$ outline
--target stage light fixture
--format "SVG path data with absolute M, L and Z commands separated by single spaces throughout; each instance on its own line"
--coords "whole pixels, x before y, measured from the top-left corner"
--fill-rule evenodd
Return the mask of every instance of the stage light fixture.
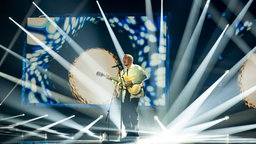
M 223 117 L 226 119 L 224 120 L 229 120 L 230 117 L 228 116 Z
M 48 137 L 46 132 L 44 135 L 44 139 L 47 139 Z
M 4 118 L 1 118 L 0 121 L 3 121 L 8 120 L 13 118 L 22 117 L 20 116 L 25 116 L 25 114 L 19 114 L 21 115 L 12 116 Z

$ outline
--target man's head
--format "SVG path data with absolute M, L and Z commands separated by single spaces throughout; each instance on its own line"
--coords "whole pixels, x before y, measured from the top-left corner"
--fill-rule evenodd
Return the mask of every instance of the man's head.
M 126 67 L 130 67 L 133 63 L 133 56 L 129 54 L 125 54 L 123 58 L 123 62 Z

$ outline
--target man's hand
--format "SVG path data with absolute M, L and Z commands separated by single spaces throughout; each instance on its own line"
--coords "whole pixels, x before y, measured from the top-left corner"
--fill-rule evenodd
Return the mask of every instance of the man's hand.
M 132 81 L 126 81 L 125 87 L 126 86 L 127 87 L 131 87 L 133 85 Z
M 111 79 L 110 75 L 106 75 L 105 77 L 110 80 L 111 80 Z

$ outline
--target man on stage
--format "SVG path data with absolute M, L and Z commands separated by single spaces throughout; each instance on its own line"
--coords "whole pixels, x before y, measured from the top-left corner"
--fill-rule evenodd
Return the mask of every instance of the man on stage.
M 120 73 L 120 77 L 125 87 L 121 93 L 121 100 L 122 98 L 121 106 L 121 110 L 122 120 L 124 124 L 126 131 L 128 131 L 127 136 L 136 136 L 138 135 L 137 131 L 138 121 L 138 109 L 137 111 L 139 101 L 141 97 L 145 95 L 143 86 L 143 82 L 147 77 L 146 73 L 145 72 L 142 68 L 142 67 L 136 64 L 133 64 L 133 56 L 129 54 L 125 54 L 123 58 L 123 63 L 125 67 Z

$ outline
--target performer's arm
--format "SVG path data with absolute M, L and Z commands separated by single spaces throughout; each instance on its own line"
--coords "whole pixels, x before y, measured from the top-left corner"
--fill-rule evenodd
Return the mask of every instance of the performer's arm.
M 120 79 L 119 78 L 108 75 L 106 75 L 106 78 L 110 80 L 117 81 L 115 82 L 120 82 Z

